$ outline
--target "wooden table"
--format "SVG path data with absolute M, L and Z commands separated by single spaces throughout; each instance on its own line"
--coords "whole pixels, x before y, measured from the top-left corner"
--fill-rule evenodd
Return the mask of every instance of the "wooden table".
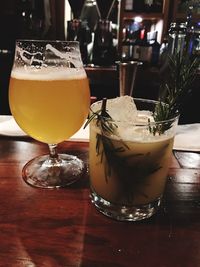
M 163 206 L 161 210 L 151 219 L 141 222 L 134 223 L 126 222 L 118 222 L 108 218 L 98 212 L 90 202 L 88 175 L 72 186 L 64 189 L 51 190 L 36 189 L 26 184 L 21 177 L 21 169 L 28 160 L 36 156 L 47 152 L 47 146 L 27 138 L 12 138 L 0 137 L 0 266 L 9 267 L 116 267 L 200 267 L 200 155 L 196 153 L 177 152 L 172 160 Z M 68 152 L 78 155 L 87 162 L 88 158 L 88 143 L 65 142 L 59 146 L 59 152 Z

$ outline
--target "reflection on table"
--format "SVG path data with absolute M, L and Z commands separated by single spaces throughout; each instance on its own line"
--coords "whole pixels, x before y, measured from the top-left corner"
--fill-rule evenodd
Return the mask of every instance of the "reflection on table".
M 46 146 L 28 137 L 1 137 L 0 138 L 0 185 L 1 189 L 0 200 L 0 258 L 1 266 L 26 266 L 107 267 L 123 267 L 127 266 L 148 267 L 162 266 L 169 267 L 192 266 L 199 267 L 200 233 L 200 153 L 174 151 L 163 206 L 159 213 L 149 220 L 136 223 L 123 223 L 109 219 L 96 211 L 90 201 L 88 173 L 77 183 L 70 187 L 57 190 L 45 190 L 33 188 L 25 183 L 21 177 L 21 169 L 28 160 L 36 156 L 47 152 Z M 64 142 L 58 147 L 61 153 L 69 152 L 79 156 L 88 164 L 88 142 Z

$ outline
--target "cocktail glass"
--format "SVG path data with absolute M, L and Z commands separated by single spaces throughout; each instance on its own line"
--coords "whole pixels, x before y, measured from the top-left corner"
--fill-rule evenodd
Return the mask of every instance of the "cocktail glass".
M 12 69 L 9 88 L 9 101 L 12 114 L 20 127 L 30 136 L 37 140 L 48 144 L 50 150 L 50 154 L 37 157 L 28 162 L 24 167 L 22 173 L 23 179 L 29 184 L 36 187 L 48 188 L 63 187 L 73 183 L 81 177 L 85 169 L 85 164 L 76 156 L 64 154 L 58 154 L 56 150 L 57 144 L 71 137 L 81 127 L 88 115 L 90 102 L 90 96 L 88 80 L 82 62 L 78 42 L 58 41 L 32 40 L 17 40 L 16 42 L 14 63 Z
M 179 117 L 176 113 L 172 119 L 156 122 L 151 118 L 158 102 L 150 100 L 138 99 L 133 99 L 138 109 L 137 114 L 138 118 L 136 122 L 118 121 L 109 118 L 106 113 L 101 115 L 100 111 L 102 106 L 102 101 L 94 103 L 91 107 L 93 118 L 90 122 L 90 139 L 89 162 L 90 177 L 91 195 L 92 201 L 98 210 L 107 216 L 122 221 L 137 221 L 151 217 L 158 210 L 160 206 L 167 179 L 169 165 L 172 153 L 173 143 L 175 132 Z

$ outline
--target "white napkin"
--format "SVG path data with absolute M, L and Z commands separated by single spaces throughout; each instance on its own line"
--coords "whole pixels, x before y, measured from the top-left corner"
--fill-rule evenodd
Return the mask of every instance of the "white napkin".
M 200 123 L 194 123 L 192 124 L 178 125 L 177 130 L 177 132 L 174 141 L 174 147 L 172 147 L 176 150 L 193 151 L 200 151 Z
M 27 135 L 18 125 L 12 116 L 6 115 L 1 115 L 0 118 L 0 135 L 11 136 L 27 136 Z
M 69 140 L 72 141 L 78 141 L 85 142 L 89 142 L 89 126 L 88 126 L 84 129 L 83 130 L 84 126 L 85 125 L 83 125 L 80 130 L 73 135 Z

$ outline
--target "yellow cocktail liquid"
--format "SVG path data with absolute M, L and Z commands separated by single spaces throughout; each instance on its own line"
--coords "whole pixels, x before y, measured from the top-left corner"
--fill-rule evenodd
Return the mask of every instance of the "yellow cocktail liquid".
M 116 140 L 106 136 L 108 142 L 111 141 L 113 145 L 112 150 L 107 150 L 107 156 L 105 156 L 105 147 L 104 149 L 101 142 L 99 149 L 99 155 L 96 150 L 96 140 L 98 132 L 96 126 L 92 122 L 90 132 L 90 147 L 89 156 L 90 176 L 91 188 L 100 196 L 105 200 L 118 205 L 143 205 L 151 202 L 162 196 L 166 182 L 169 164 L 172 152 L 173 142 L 174 137 L 165 137 L 158 139 L 152 137 L 152 139 L 148 141 L 144 139 L 140 141 L 128 141 Z M 125 150 L 118 149 L 123 147 Z M 107 142 L 105 138 L 103 142 Z M 113 152 L 118 150 L 120 152 Z
M 54 79 L 46 80 L 42 79 L 40 80 L 28 78 L 29 79 L 23 79 L 20 77 L 15 77 L 11 75 L 11 78 L 9 88 L 9 101 L 12 114 L 19 125 L 28 135 L 39 141 L 51 144 L 57 144 L 69 138 L 77 131 L 78 131 L 84 122 L 88 115 L 90 102 L 90 98 L 89 85 L 86 76 L 76 77 L 64 79 Z

